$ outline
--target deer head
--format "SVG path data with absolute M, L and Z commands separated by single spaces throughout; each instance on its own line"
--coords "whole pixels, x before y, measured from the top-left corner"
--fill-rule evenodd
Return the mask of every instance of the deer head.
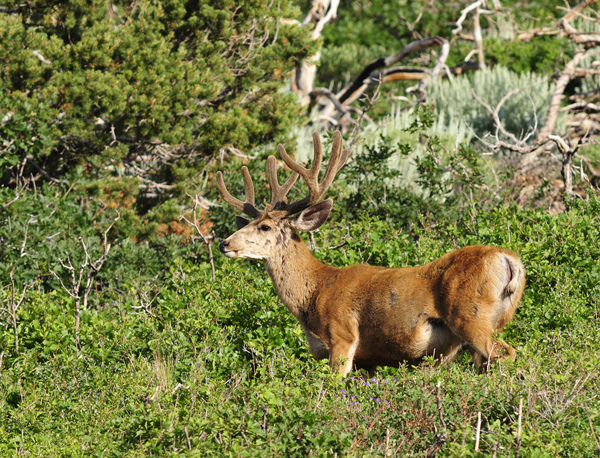
M 242 167 L 245 192 L 245 202 L 232 196 L 227 190 L 221 172 L 217 172 L 217 186 L 224 200 L 254 220 L 236 216 L 236 223 L 239 230 L 220 244 L 220 250 L 226 257 L 252 259 L 266 261 L 276 252 L 276 248 L 286 246 L 289 240 L 298 239 L 297 231 L 313 231 L 325 222 L 333 206 L 331 198 L 320 202 L 325 193 L 332 183 L 337 173 L 346 162 L 349 151 L 342 149 L 342 138 L 340 132 L 335 132 L 331 157 L 322 181 L 318 180 L 323 157 L 323 150 L 320 137 L 317 133 L 313 133 L 314 149 L 314 158 L 312 167 L 308 169 L 292 159 L 281 144 L 278 148 L 281 157 L 285 163 L 293 172 L 282 186 L 277 179 L 277 159 L 270 155 L 267 161 L 267 174 L 271 193 L 270 202 L 262 212 L 255 207 L 254 184 L 246 166 Z M 286 197 L 298 178 L 302 177 L 308 188 L 308 195 L 299 201 L 288 203 Z

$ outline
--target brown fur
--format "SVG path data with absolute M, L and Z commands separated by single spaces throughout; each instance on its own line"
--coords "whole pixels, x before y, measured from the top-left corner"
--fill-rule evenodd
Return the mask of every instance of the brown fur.
M 402 268 L 387 268 L 364 265 L 356 265 L 340 268 L 326 265 L 314 258 L 296 231 L 313 230 L 325 221 L 331 208 L 331 201 L 325 201 L 311 207 L 292 219 L 270 218 L 269 210 L 221 243 L 221 250 L 226 256 L 263 260 L 279 297 L 304 328 L 312 355 L 318 359 L 329 359 L 331 368 L 345 375 L 354 367 L 372 369 L 377 366 L 397 366 L 403 362 L 418 363 L 425 355 L 432 355 L 449 364 L 464 347 L 470 350 L 479 371 L 484 371 L 492 358 L 515 357 L 515 350 L 502 340 L 493 340 L 494 333 L 501 330 L 513 316 L 525 285 L 525 271 L 519 257 L 510 250 L 487 246 L 469 246 L 449 253 L 423 266 Z

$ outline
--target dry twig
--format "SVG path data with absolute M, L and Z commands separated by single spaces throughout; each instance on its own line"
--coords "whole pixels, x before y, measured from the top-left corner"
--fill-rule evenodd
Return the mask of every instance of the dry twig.
M 66 262 L 62 259 L 58 259 L 62 266 L 70 273 L 71 279 L 71 283 L 69 287 L 65 285 L 61 277 L 55 272 L 51 270 L 51 272 L 59 281 L 62 287 L 71 297 L 75 299 L 75 338 L 77 347 L 79 348 L 80 337 L 79 336 L 81 312 L 81 305 L 83 300 L 83 310 L 87 310 L 88 306 L 88 298 L 95 278 L 102 267 L 109 253 L 111 246 L 107 239 L 108 234 L 114 225 L 120 218 L 120 212 L 103 233 L 102 253 L 100 257 L 93 261 L 83 238 L 79 237 L 79 241 L 84 249 L 85 257 L 83 262 L 77 271 L 72 262 L 69 255 L 66 256 Z M 85 286 L 81 285 L 85 282 Z
M 18 315 L 18 311 L 23 303 L 26 296 L 27 289 L 31 287 L 30 285 L 24 285 L 19 298 L 15 295 L 16 289 L 14 278 L 14 268 L 9 274 L 11 282 L 8 300 L 6 306 L 0 307 L 0 312 L 4 312 L 7 316 L 13 329 L 15 353 L 19 354 Z M 0 361 L 0 371 L 2 366 Z M 2 355 L 5 353 L 2 350 Z
M 211 270 L 212 276 L 211 275 L 212 282 L 216 282 L 216 274 L 214 262 L 214 258 L 212 248 L 212 243 L 214 243 L 215 237 L 214 230 L 210 234 L 204 235 L 201 230 L 198 223 L 197 212 L 198 207 L 204 208 L 203 203 L 208 201 L 202 197 L 197 195 L 194 197 L 188 194 L 189 197 L 193 199 L 194 204 L 193 209 L 193 221 L 188 220 L 183 214 L 178 218 L 184 221 L 195 229 L 197 233 L 206 245 L 209 253 L 209 262 L 211 266 Z M 192 243 L 195 243 L 198 238 L 192 235 L 191 238 Z
M 441 428 L 438 432 L 436 427 L 436 435 L 434 443 L 427 451 L 426 457 L 430 458 L 435 457 L 437 453 L 448 439 L 447 434 L 447 427 L 443 415 L 442 403 L 441 394 L 441 383 L 442 382 L 438 381 L 436 387 L 436 398 L 437 406 Z

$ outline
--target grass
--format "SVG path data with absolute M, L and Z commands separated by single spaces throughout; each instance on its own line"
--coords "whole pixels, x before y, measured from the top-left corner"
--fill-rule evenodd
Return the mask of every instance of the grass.
M 423 456 L 437 448 L 437 456 L 597 456 L 600 452 L 600 404 L 598 299 L 600 291 L 600 202 L 593 199 L 588 203 L 574 203 L 570 211 L 559 216 L 507 206 L 488 212 L 473 211 L 457 224 L 419 225 L 416 240 L 385 222 L 366 218 L 345 226 L 328 227 L 317 233 L 318 257 L 338 265 L 366 261 L 393 266 L 424 263 L 458 246 L 477 242 L 510 247 L 522 255 L 528 274 L 527 287 L 518 313 L 502 335 L 518 351 L 517 361 L 499 364 L 486 374 L 478 375 L 466 354 L 446 369 L 426 360 L 418 367 L 383 368 L 371 380 L 354 372 L 345 380 L 335 380 L 325 363 L 312 360 L 299 325 L 278 300 L 262 265 L 216 258 L 217 282 L 210 282 L 210 268 L 180 258 L 167 267 L 166 282 L 150 301 L 131 287 L 109 303 L 83 312 L 79 348 L 74 337 L 74 300 L 59 290 L 48 292 L 29 291 L 19 313 L 20 352 L 14 351 L 12 328 L 7 325 L 2 333 L 4 353 L 0 378 L 0 456 Z M 348 244 L 338 250 L 326 250 L 344 237 Z M 0 293 L 4 305 L 11 298 L 6 287 Z M 475 450 L 480 412 L 479 451 Z M 518 438 L 520 401 L 522 433 Z

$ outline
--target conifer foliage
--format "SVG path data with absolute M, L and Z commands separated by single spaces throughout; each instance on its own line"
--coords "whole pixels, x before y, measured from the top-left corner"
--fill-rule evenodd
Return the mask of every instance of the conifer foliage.
M 31 2 L 7 1 L 0 10 L 0 137 L 14 140 L 4 148 L 0 178 L 3 184 L 14 183 L 17 175 L 28 177 L 38 175 L 58 181 L 78 164 L 96 175 L 134 175 L 146 181 L 145 188 L 157 192 L 170 187 L 155 184 L 177 181 L 172 164 L 183 159 L 187 166 L 204 157 L 217 156 L 221 148 L 231 146 L 243 150 L 284 134 L 298 112 L 291 95 L 279 91 L 292 68 L 310 54 L 313 45 L 302 28 L 282 20 L 293 13 L 290 0 L 278 1 L 276 7 L 262 0 L 238 2 L 232 0 L 208 1 L 169 0 L 164 2 L 84 0 L 57 2 L 40 0 Z

